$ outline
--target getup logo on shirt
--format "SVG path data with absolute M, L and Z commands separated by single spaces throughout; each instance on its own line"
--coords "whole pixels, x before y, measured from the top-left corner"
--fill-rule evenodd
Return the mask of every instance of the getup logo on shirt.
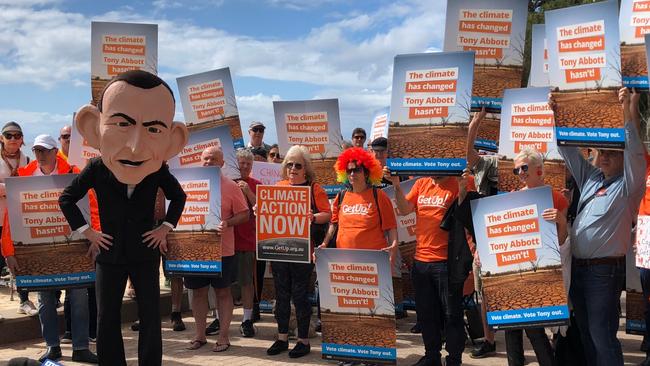
M 373 204 L 371 203 L 357 203 L 359 204 L 347 205 L 349 204 L 344 204 L 341 206 L 341 210 L 344 214 L 349 215 L 357 215 L 368 216 L 370 210 Z
M 423 207 L 434 207 L 438 208 L 447 209 L 447 201 L 451 194 L 447 193 L 443 197 L 439 196 L 428 196 L 422 195 L 418 196 L 418 206 Z

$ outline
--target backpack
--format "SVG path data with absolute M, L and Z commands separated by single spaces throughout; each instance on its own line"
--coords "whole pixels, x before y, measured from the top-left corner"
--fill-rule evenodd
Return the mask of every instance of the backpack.
M 377 188 L 372 186 L 374 200 L 376 205 L 379 219 L 379 227 L 381 228 L 383 225 L 382 217 L 381 216 L 380 207 L 378 203 L 378 199 Z M 327 245 L 328 248 L 336 248 L 336 243 L 338 232 L 338 224 L 339 223 L 335 224 L 335 229 L 334 234 L 330 240 Z M 339 211 L 345 195 L 348 189 L 342 189 L 336 197 L 337 201 L 337 206 Z

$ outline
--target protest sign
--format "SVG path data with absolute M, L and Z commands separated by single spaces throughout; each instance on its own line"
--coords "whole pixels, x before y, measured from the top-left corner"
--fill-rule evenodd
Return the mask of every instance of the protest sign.
M 407 175 L 459 175 L 466 166 L 465 151 L 467 128 L 470 118 L 471 89 L 474 64 L 472 52 L 446 52 L 403 55 L 397 55 L 394 60 L 393 79 L 388 136 L 388 165 L 392 174 Z
M 650 33 L 650 3 L 646 0 L 622 0 L 620 3 L 619 24 L 622 78 L 624 86 L 642 91 L 647 91 L 649 87 L 645 47 L 645 35 Z
M 342 149 L 343 138 L 341 134 L 338 99 L 322 99 L 320 100 L 296 101 L 274 101 L 273 103 L 276 127 L 280 151 L 287 152 L 292 145 L 302 145 L 307 147 L 310 152 L 317 182 L 323 187 L 331 199 L 344 187 L 336 181 L 336 174 L 333 167 Z
M 636 253 L 635 258 L 635 266 L 641 268 L 650 269 L 650 216 L 644 215 L 639 215 L 637 219 L 635 242 Z
M 369 146 L 376 138 L 383 137 L 388 137 L 388 122 L 390 107 L 385 107 L 375 112 L 373 117 L 370 135 L 366 142 Z
M 93 104 L 97 104 L 101 92 L 108 81 L 113 77 L 121 73 L 132 70 L 143 70 L 157 75 L 158 37 L 158 24 L 148 24 L 101 22 L 92 21 L 91 26 L 91 91 Z
M 223 153 L 224 165 L 220 172 L 231 179 L 236 179 L 241 176 L 239 169 L 235 151 L 230 134 L 230 126 L 225 126 L 212 126 L 206 129 L 189 126 L 190 133 L 188 142 L 177 156 L 170 159 L 168 163 L 170 167 L 174 169 L 178 168 L 195 167 L 204 166 L 201 160 L 201 156 L 204 150 L 210 147 L 215 147 L 220 148 Z
M 234 89 L 229 68 L 224 68 L 177 78 L 177 83 L 186 124 L 190 126 L 206 124 L 205 128 L 225 125 L 230 126 L 231 139 L 235 148 L 244 148 L 243 136 L 238 111 Z
M 446 22 L 444 44 L 443 51 L 475 51 L 475 58 L 474 79 L 471 104 L 472 110 L 479 110 L 484 106 L 488 112 L 499 113 L 501 109 L 501 98 L 505 89 L 521 87 L 522 80 L 527 17 L 528 11 L 526 2 L 519 0 L 457 0 L 447 2 Z
M 87 164 L 87 161 L 95 157 L 98 157 L 102 154 L 98 150 L 88 145 L 86 141 L 76 128 L 74 121 L 71 125 L 72 126 L 71 131 L 69 152 L 68 155 L 68 162 L 73 165 L 77 166 L 81 168 Z
M 376 250 L 330 249 L 316 249 L 316 267 L 319 286 L 322 335 L 322 359 L 396 365 L 396 347 L 395 308 L 391 272 L 388 253 Z
M 545 12 L 546 32 L 549 55 L 549 75 L 550 85 L 554 88 L 552 93 L 555 103 L 555 116 L 557 141 L 560 146 L 564 145 L 620 148 L 624 146 L 623 115 L 622 107 L 618 100 L 618 89 L 622 86 L 620 60 L 620 45 L 617 14 L 617 3 L 612 0 L 591 4 L 576 6 Z
M 562 275 L 560 252 L 555 223 L 544 220 L 541 215 L 544 210 L 553 206 L 550 186 L 539 187 L 470 201 L 476 234 L 477 248 L 480 257 L 484 299 L 487 309 L 487 323 L 493 329 L 501 329 L 535 327 L 568 324 L 569 313 Z
M 95 280 L 94 262 L 86 255 L 89 244 L 82 234 L 72 231 L 58 204 L 58 198 L 77 174 L 61 175 L 18 177 L 5 177 L 8 211 L 11 235 L 15 248 L 15 256 L 19 266 L 16 275 L 16 286 L 20 289 L 33 291 L 91 286 Z M 88 223 L 91 215 L 87 195 L 77 203 Z
M 646 329 L 645 317 L 646 303 L 641 284 L 640 272 L 638 267 L 635 263 L 635 254 L 631 247 L 626 256 L 626 278 L 625 323 L 625 329 L 627 334 L 645 335 Z M 637 225 L 637 235 L 639 234 Z
M 547 41 L 544 24 L 533 24 L 532 27 L 531 54 L 531 62 L 528 83 L 528 87 L 550 87 L 548 72 L 549 72 L 548 55 L 548 50 Z
M 498 168 L 499 172 L 498 190 L 502 192 L 509 192 L 522 188 L 523 184 L 519 177 L 513 174 L 514 162 L 515 157 L 523 150 L 532 149 L 540 153 L 544 160 L 544 175 L 546 183 L 559 190 L 565 187 L 565 167 L 557 148 L 555 137 L 554 118 L 553 111 L 548 104 L 548 98 L 549 88 L 532 88 L 507 89 L 504 94 L 503 106 L 501 116 L 499 153 L 501 157 Z
M 311 263 L 310 223 L 309 216 L 311 208 L 311 186 L 277 186 L 257 185 L 257 191 L 256 234 L 257 260 L 265 260 L 304 263 Z
M 168 275 L 177 276 L 213 276 L 221 274 L 221 236 L 217 234 L 216 228 L 221 221 L 221 169 L 217 167 L 190 167 L 170 170 L 179 182 L 187 196 L 184 209 L 175 229 L 168 234 L 168 251 L 164 265 L 164 270 Z
M 251 177 L 256 179 L 264 185 L 275 185 L 278 181 L 282 180 L 281 173 L 281 164 L 275 163 L 270 163 L 264 162 L 254 161 L 251 173 Z

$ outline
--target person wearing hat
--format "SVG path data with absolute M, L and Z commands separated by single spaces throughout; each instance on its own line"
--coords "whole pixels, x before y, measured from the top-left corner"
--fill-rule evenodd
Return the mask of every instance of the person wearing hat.
M 16 176 L 18 168 L 27 165 L 30 161 L 29 157 L 22 153 L 20 149 L 24 144 L 22 129 L 18 123 L 12 121 L 6 123 L 2 129 L 0 140 L 1 151 L 0 168 L 0 213 L 5 212 L 6 208 L 6 196 L 4 180 L 7 177 Z M 32 316 L 37 315 L 38 311 L 35 306 L 29 299 L 27 291 L 19 291 L 20 303 L 17 312 L 20 314 L 26 314 Z M 0 258 L 0 268 L 4 267 L 5 263 L 4 257 Z M 2 227 L 0 227 L 0 234 L 2 231 Z
M 70 300 L 72 316 L 72 339 L 73 349 L 72 360 L 77 362 L 97 364 L 98 360 L 96 355 L 89 350 L 89 313 L 87 288 L 66 290 Z M 79 169 L 69 164 L 58 152 L 56 140 L 49 135 L 42 135 L 36 136 L 32 149 L 35 156 L 35 160 L 17 170 L 17 176 L 42 176 L 60 174 L 78 173 Z M 59 336 L 57 308 L 57 291 L 53 290 L 39 291 L 39 316 L 43 335 L 48 349 L 39 359 L 41 363 L 48 359 L 56 361 L 62 357 Z M 8 215 L 5 208 L 2 238 L 2 253 L 7 259 L 7 264 L 14 275 L 20 264 L 16 261 L 13 242 L 11 238 Z M 89 197 L 92 207 L 94 199 Z
M 247 148 L 251 149 L 260 148 L 264 150 L 268 156 L 271 146 L 263 142 L 264 133 L 266 128 L 262 122 L 257 121 L 253 121 L 249 126 L 249 131 L 248 129 L 250 140 L 247 146 Z

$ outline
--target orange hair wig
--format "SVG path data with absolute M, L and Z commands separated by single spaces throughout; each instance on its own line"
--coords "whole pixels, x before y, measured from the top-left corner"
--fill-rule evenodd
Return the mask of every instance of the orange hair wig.
M 344 150 L 343 152 L 338 158 L 334 167 L 337 174 L 337 181 L 341 183 L 348 183 L 347 165 L 351 162 L 355 162 L 359 166 L 363 166 L 368 172 L 368 181 L 373 185 L 379 185 L 381 182 L 383 174 L 383 170 L 380 162 L 373 157 L 369 152 L 361 148 L 355 147 Z

